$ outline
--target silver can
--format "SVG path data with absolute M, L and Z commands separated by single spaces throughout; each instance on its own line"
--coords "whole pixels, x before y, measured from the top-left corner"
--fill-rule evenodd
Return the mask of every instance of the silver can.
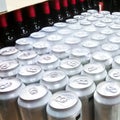
M 50 100 L 48 104 L 47 105 L 46 109 L 48 118 L 48 120 L 82 120 L 81 114 L 82 110 L 81 109 L 82 105 L 80 100 L 78 98 L 73 92 L 65 91 L 58 91 L 60 92 L 56 92 L 55 95 L 54 93 Z
M 118 55 L 113 58 L 112 68 L 120 68 L 120 55 Z
M 19 109 L 22 117 L 22 120 L 47 120 L 47 115 L 45 110 L 46 108 L 46 106 L 48 102 L 52 95 L 50 91 L 43 86 L 39 84 L 32 84 L 34 85 L 29 85 L 24 88 L 21 92 L 20 94 L 17 102 L 18 102 Z
M 67 22 L 68 26 L 71 24 L 76 24 L 78 22 L 77 19 L 73 18 L 68 18 L 70 19 L 66 19 L 66 24 Z
M 85 17 L 82 15 L 76 15 L 72 17 L 78 21 L 78 22 L 84 19 Z
M 80 21 L 80 25 L 82 26 L 82 28 L 88 27 L 86 26 L 91 26 L 93 24 L 91 22 L 86 19 L 84 19 Z
M 112 23 L 108 26 L 115 32 L 116 32 L 120 30 L 120 25 L 115 23 Z
M 110 82 L 104 81 L 106 82 L 103 82 L 98 85 L 96 90 L 94 94 L 94 99 L 95 115 L 95 120 L 119 120 L 120 118 L 120 113 L 119 115 L 120 111 L 120 90 L 119 86 L 115 83 L 114 82 Z
M 100 14 L 107 15 L 111 13 L 109 12 L 111 11 L 104 10 L 100 11 L 99 15 Z
M 41 55 L 38 59 L 38 63 L 42 68 L 44 70 L 52 70 L 58 68 L 60 60 L 57 58 L 59 57 L 57 57 L 53 54 L 43 54 L 45 55 Z
M 101 31 L 102 30 L 107 26 L 106 23 L 104 23 L 100 21 L 96 21 L 94 24 L 95 28 L 96 26 L 97 31 Z
M 30 84 L 38 82 L 41 80 L 43 73 L 43 72 L 42 68 L 38 65 L 23 65 L 25 66 L 21 66 L 18 73 L 16 77 L 20 79 L 23 83 L 27 85 Z
M 102 14 L 96 13 L 94 14 L 92 15 L 100 20 L 105 16 Z
M 17 75 L 19 67 L 19 65 L 18 61 L 14 60 L 9 60 L 7 61 L 1 61 L 0 64 L 0 77 L 2 78 L 16 76 Z
M 57 29 L 58 30 L 65 28 L 69 25 L 68 24 L 64 22 L 56 22 L 54 25 Z
M 94 118 L 94 109 L 93 98 L 93 94 L 95 90 L 96 86 L 92 79 L 86 76 L 82 75 L 78 75 L 78 76 L 71 77 L 68 84 L 67 83 L 66 89 L 67 91 L 71 91 L 75 93 L 80 99 L 82 103 L 82 120 L 93 120 Z
M 19 95 L 19 94 L 24 87 L 25 87 L 24 84 L 21 83 L 21 81 L 15 78 L 13 79 L 8 79 L 10 78 L 6 79 L 0 80 L 0 120 L 21 120 L 21 118 L 18 107 L 17 103 L 17 99 Z
M 82 69 L 82 65 L 80 61 L 74 58 L 67 58 L 60 61 L 59 69 L 63 71 L 70 77 L 74 75 L 81 74 Z
M 67 76 L 63 71 L 59 70 L 49 70 L 51 71 L 46 71 L 43 75 L 42 79 L 40 80 L 40 84 L 44 85 L 45 86 L 53 93 L 58 92 L 56 91 L 64 90 L 66 85 L 68 82 L 68 77 Z
M 90 9 L 88 10 L 87 11 L 87 12 L 93 14 L 97 13 L 99 12 L 95 9 Z
M 92 15 L 92 16 L 87 17 L 87 20 L 91 22 L 92 23 L 96 22 L 97 20 L 98 22 L 98 18 L 97 18 Z
M 119 17 L 120 16 L 120 12 L 111 12 L 113 13 L 111 14 Z
M 81 15 L 87 18 L 87 17 L 93 15 L 91 13 L 87 12 L 82 12 Z
M 109 42 L 114 44 L 118 44 L 120 48 L 120 37 L 118 36 L 114 36 L 110 38 L 109 37 Z
M 104 81 L 107 75 L 107 70 L 106 72 L 105 66 L 99 63 L 90 63 L 83 66 L 83 73 L 81 74 L 86 75 L 92 79 L 96 84 L 96 85 L 101 82 Z
M 79 23 L 78 21 L 76 24 L 72 24 L 67 27 L 71 30 L 71 31 L 76 32 L 80 31 L 82 28 L 82 27 Z
M 19 50 L 17 48 L 13 47 L 3 47 L 5 48 L 1 48 L 0 51 L 0 61 L 9 60 L 13 60 L 17 59 L 18 53 L 19 55 Z

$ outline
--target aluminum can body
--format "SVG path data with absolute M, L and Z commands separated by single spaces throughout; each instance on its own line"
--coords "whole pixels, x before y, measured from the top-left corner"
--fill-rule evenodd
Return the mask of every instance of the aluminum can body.
M 21 92 L 20 94 L 17 103 L 18 101 L 18 104 L 21 116 L 22 116 L 22 120 L 47 120 L 46 115 L 47 117 L 45 109 L 46 107 L 46 105 L 49 100 L 51 96 L 52 95 L 50 91 L 43 86 L 39 84 L 31 84 L 33 85 L 29 85 L 24 88 Z
M 119 86 L 115 83 L 113 82 L 109 82 L 105 81 L 103 82 L 98 85 L 96 90 L 94 94 L 94 99 L 95 115 L 95 120 L 119 120 L 120 118 L 120 92 Z

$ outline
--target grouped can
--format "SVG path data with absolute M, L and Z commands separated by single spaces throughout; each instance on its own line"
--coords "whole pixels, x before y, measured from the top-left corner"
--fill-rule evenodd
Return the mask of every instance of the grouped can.
M 102 30 L 107 26 L 106 23 L 104 23 L 100 21 L 96 21 L 94 24 L 94 25 L 98 31 Z
M 49 70 L 51 71 L 46 71 L 43 75 L 42 79 L 40 80 L 40 84 L 44 85 L 45 86 L 53 93 L 58 92 L 56 91 L 64 90 L 66 85 L 68 82 L 68 77 L 67 76 L 63 71 L 59 70 Z
M 112 12 L 112 15 L 119 16 L 120 16 L 120 12 L 114 11 L 116 12 Z
M 120 55 L 116 55 L 118 56 L 113 57 L 112 68 L 120 68 Z
M 77 95 L 72 92 L 66 91 L 61 91 L 54 93 L 49 102 L 47 105 L 46 109 L 48 118 L 48 120 L 82 120 L 82 112 L 81 108 L 82 106 L 81 102 L 77 96 Z
M 66 24 L 67 22 L 68 26 L 72 24 L 76 24 L 78 22 L 77 19 L 73 18 L 68 18 L 70 19 L 66 19 Z
M 78 22 L 84 19 L 85 17 L 82 15 L 76 15 L 72 17 L 78 21 Z
M 96 12 L 97 13 L 99 12 L 95 9 L 90 9 L 88 10 L 87 11 L 87 12 L 93 14 L 93 16 Z
M 94 14 L 92 15 L 100 20 L 105 16 L 102 14 L 96 13 Z
M 53 54 L 45 54 L 41 55 L 38 59 L 38 63 L 42 68 L 44 70 L 51 70 L 55 69 L 59 66 L 59 62 L 60 62 L 58 58 L 59 57 L 57 57 Z
M 52 95 L 50 91 L 45 87 L 39 84 L 32 84 L 27 86 L 21 91 L 21 93 L 20 94 L 17 103 L 18 101 L 18 104 L 21 116 L 22 116 L 22 120 L 47 120 L 46 107 L 47 104 Z
M 104 10 L 100 11 L 100 14 L 103 14 L 105 17 L 105 15 L 109 15 L 110 13 L 110 11 Z
M 112 23 L 108 26 L 113 30 L 115 31 L 113 32 L 116 32 L 120 30 L 120 25 L 116 23 Z
M 87 20 L 91 22 L 92 23 L 93 23 L 99 19 L 97 18 L 92 15 L 92 16 L 87 17 Z
M 27 85 L 30 84 L 39 82 L 41 80 L 43 73 L 43 72 L 42 68 L 38 65 L 23 65 L 25 66 L 21 66 L 16 77 L 20 79 L 23 83 Z
M 81 74 L 86 75 L 91 78 L 92 78 L 92 79 L 96 84 L 96 85 L 103 81 L 105 81 L 106 75 L 107 77 L 107 72 L 104 65 L 103 65 L 99 63 L 89 63 L 83 66 L 83 73 Z
M 79 23 L 78 21 L 76 24 L 72 24 L 67 27 L 72 31 L 76 32 L 81 30 L 82 28 L 82 27 Z
M 93 24 L 91 22 L 86 19 L 84 19 L 80 21 L 80 25 L 84 28 L 88 26 L 91 26 Z
M 0 60 L 4 60 L 2 61 L 7 60 L 12 60 L 17 59 L 18 53 L 19 55 L 19 50 L 17 48 L 13 47 L 3 47 L 5 48 L 1 48 L 0 51 Z
M 109 82 L 105 81 L 103 82 L 98 85 L 94 94 L 94 100 L 95 116 L 95 120 L 119 120 L 120 118 L 120 113 L 119 115 L 120 111 L 120 90 L 119 86 L 115 83 L 113 82 Z
M 82 69 L 82 65 L 80 61 L 74 58 L 67 58 L 60 61 L 59 69 L 63 71 L 70 77 L 74 75 L 81 74 Z
M 21 91 L 25 86 L 22 82 L 21 84 L 21 81 L 17 79 L 16 78 L 12 79 L 7 78 L 7 79 L 0 80 L 0 120 L 21 120 L 21 118 L 18 107 L 17 102 L 17 101 L 19 94 Z
M 89 12 L 82 12 L 81 15 L 87 18 L 87 17 L 91 16 L 91 13 Z
M 94 105 L 93 94 L 96 88 L 96 86 L 92 79 L 84 75 L 77 75 L 79 76 L 74 76 L 70 78 L 69 82 L 66 87 L 67 92 L 68 91 L 71 91 L 75 93 L 80 99 L 82 103 L 82 120 L 93 120 L 94 118 Z
M 118 36 L 114 36 L 110 38 L 109 37 L 109 42 L 114 44 L 118 44 L 120 48 L 120 37 Z
M 69 25 L 68 24 L 64 22 L 58 22 L 53 25 L 58 29 L 56 30 L 59 30 L 65 28 Z
M 1 78 L 10 77 L 16 76 L 18 72 L 19 66 L 19 62 L 16 60 L 7 60 L 5 61 L 1 61 L 0 64 L 0 76 Z

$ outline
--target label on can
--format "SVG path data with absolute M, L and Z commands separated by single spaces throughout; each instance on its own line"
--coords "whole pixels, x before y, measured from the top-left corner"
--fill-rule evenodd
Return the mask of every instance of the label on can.
M 46 36 L 47 35 L 43 32 L 34 32 L 30 34 L 30 37 L 35 38 L 42 38 Z

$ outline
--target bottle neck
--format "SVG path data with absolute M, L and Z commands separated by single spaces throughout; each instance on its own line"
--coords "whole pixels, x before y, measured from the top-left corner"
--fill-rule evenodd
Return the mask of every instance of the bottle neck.
M 61 7 L 60 9 L 60 1 L 58 0 L 54 0 L 54 8 L 56 11 L 60 11 Z
M 27 8 L 28 12 L 28 16 L 31 18 L 35 18 L 36 16 L 36 14 L 34 6 L 30 6 Z
M 68 8 L 68 0 L 62 0 L 62 4 L 64 8 Z
M 4 14 L 0 16 L 0 27 L 4 28 L 8 27 L 7 18 L 6 20 L 6 15 Z
M 20 23 L 23 22 L 23 19 L 21 10 L 18 10 L 14 11 L 14 13 L 15 21 Z

